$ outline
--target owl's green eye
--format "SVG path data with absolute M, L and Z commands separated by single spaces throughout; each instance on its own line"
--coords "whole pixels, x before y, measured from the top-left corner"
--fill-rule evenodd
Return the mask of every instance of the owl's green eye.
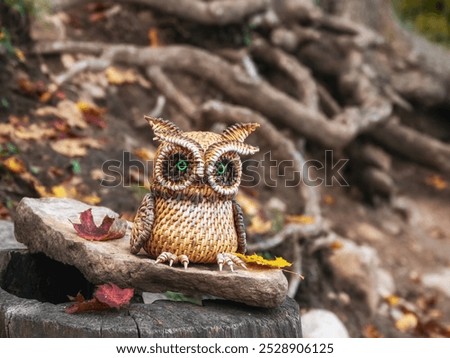
M 179 160 L 176 164 L 177 169 L 181 172 L 187 171 L 185 170 L 188 168 L 188 164 L 187 160 L 181 159 L 179 159 Z
M 220 162 L 217 167 L 217 172 L 219 175 L 223 175 L 225 172 L 227 168 L 228 163 L 224 164 L 223 162 Z

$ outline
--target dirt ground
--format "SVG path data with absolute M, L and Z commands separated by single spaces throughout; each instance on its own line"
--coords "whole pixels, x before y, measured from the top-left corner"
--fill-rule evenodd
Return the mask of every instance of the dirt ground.
M 74 58 L 67 56 L 62 60 L 60 55 L 41 57 L 29 53 L 31 41 L 27 36 L 28 28 L 26 23 L 14 28 L 13 44 L 24 52 L 24 60 L 12 54 L 0 54 L 0 100 L 5 99 L 0 106 L 0 125 L 11 123 L 17 128 L 33 128 L 35 136 L 10 136 L 0 133 L 0 142 L 2 146 L 0 172 L 0 219 L 13 219 L 15 207 L 23 196 L 42 197 L 41 183 L 49 195 L 65 195 L 108 207 L 131 219 L 146 189 L 139 185 L 143 176 L 132 169 L 133 160 L 143 159 L 142 149 L 154 150 L 151 131 L 142 116 L 153 110 L 157 102 L 158 92 L 139 70 L 134 70 L 134 79 L 128 84 L 114 85 L 104 81 L 104 74 L 83 74 L 45 98 L 52 83 L 51 75 L 60 73 Z M 424 274 L 450 267 L 450 183 L 449 178 L 396 157 L 393 168 L 398 189 L 397 197 L 392 204 L 382 199 L 374 203 L 368 203 L 357 186 L 351 183 L 349 187 L 322 187 L 322 211 L 336 233 L 358 244 L 367 245 L 375 249 L 381 261 L 380 265 L 392 274 L 396 288 L 395 295 L 386 298 L 385 307 L 370 313 L 363 298 L 349 290 L 346 296 L 339 296 L 333 285 L 333 274 L 321 265 L 332 249 L 320 250 L 309 257 L 305 254 L 303 265 L 304 279 L 296 296 L 302 310 L 313 308 L 328 308 L 339 316 L 349 330 L 351 336 L 422 337 L 447 335 L 450 330 L 450 311 L 449 298 L 440 291 L 423 286 L 421 279 Z M 63 16 L 67 39 L 145 45 L 156 41 L 161 45 L 178 43 L 195 45 L 199 43 L 213 51 L 217 48 L 237 48 L 245 44 L 247 29 L 237 26 L 214 27 L 197 26 L 135 6 L 128 6 L 114 16 L 101 18 L 102 8 L 78 9 Z M 89 100 L 105 112 L 94 116 L 85 128 L 67 126 L 53 115 L 37 116 L 35 110 L 47 106 L 56 106 L 62 99 L 74 102 Z M 216 95 L 214 88 L 193 78 L 176 74 L 170 74 L 180 87 L 186 89 L 197 102 Z M 96 143 L 87 146 L 87 155 L 68 156 L 54 150 L 51 143 L 61 139 L 86 139 L 93 138 Z M 126 179 L 118 185 L 101 186 L 100 181 L 106 178 L 101 165 L 110 160 L 120 161 Z M 396 323 L 401 317 L 412 311 L 419 322 L 411 329 L 399 329 Z M 183 125 L 183 118 L 176 108 L 167 106 L 161 115 Z M 15 171 L 3 163 L 12 156 L 19 158 L 24 168 Z M 50 128 L 53 132 L 47 137 L 36 132 L 39 128 Z M 131 152 L 130 161 L 123 158 L 124 151 Z M 281 198 L 290 196 L 281 190 L 277 194 Z M 296 211 L 294 203 L 288 203 L 289 211 Z M 258 197 L 265 206 L 265 195 Z M 156 35 L 148 29 L 158 29 Z M 255 192 L 245 191 L 251 196 Z

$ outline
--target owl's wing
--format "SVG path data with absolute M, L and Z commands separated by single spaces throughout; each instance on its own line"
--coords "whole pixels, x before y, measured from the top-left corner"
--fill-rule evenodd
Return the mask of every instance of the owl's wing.
M 246 244 L 246 234 L 243 215 L 242 209 L 235 199 L 232 201 L 233 205 L 233 209 L 234 221 L 236 230 L 238 237 L 238 247 L 237 252 L 243 254 L 245 254 L 247 245 Z
M 132 254 L 137 254 L 147 241 L 151 239 L 151 236 L 154 219 L 154 197 L 152 191 L 146 195 L 142 201 L 140 206 L 138 209 L 135 217 L 131 234 L 130 245 L 130 250 Z

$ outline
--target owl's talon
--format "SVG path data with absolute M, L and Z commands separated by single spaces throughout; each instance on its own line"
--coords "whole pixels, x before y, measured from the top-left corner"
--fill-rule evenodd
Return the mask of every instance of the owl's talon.
M 178 257 L 178 261 L 182 263 L 184 267 L 185 270 L 187 270 L 189 263 L 189 257 L 188 259 L 187 255 L 179 255 Z
M 172 267 L 174 263 L 175 264 L 179 263 L 183 264 L 185 270 L 186 268 L 187 270 L 190 261 L 187 255 L 178 255 L 178 256 L 169 252 L 163 252 L 158 256 L 156 260 L 156 264 L 168 262 L 169 266 Z
M 224 263 L 225 264 L 230 267 L 230 271 L 234 272 L 234 266 L 235 264 L 240 266 L 245 269 L 247 269 L 247 268 L 243 261 L 239 258 L 233 254 L 229 253 L 219 253 L 217 256 L 217 263 L 219 266 L 219 271 L 223 270 Z
M 157 257 L 156 261 L 157 265 L 159 263 L 169 262 L 169 266 L 171 266 L 178 261 L 177 256 L 169 252 L 163 252 Z

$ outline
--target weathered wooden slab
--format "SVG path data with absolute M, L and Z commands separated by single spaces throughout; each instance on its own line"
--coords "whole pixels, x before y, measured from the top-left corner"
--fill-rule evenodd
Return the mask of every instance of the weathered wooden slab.
M 15 234 L 18 241 L 25 244 L 31 252 L 42 252 L 54 260 L 74 266 L 79 269 L 90 282 L 97 284 L 112 282 L 122 287 L 133 287 L 139 290 L 153 292 L 177 291 L 192 295 L 210 295 L 259 307 L 276 307 L 284 302 L 287 291 L 287 280 L 280 270 L 254 270 L 218 271 L 217 265 L 191 265 L 186 271 L 181 267 L 172 267 L 158 263 L 144 255 L 136 256 L 129 253 L 129 230 L 124 238 L 112 241 L 96 242 L 84 240 L 77 235 L 69 221 L 78 222 L 80 212 L 91 208 L 95 220 L 98 224 L 105 215 L 116 216 L 118 215 L 105 207 L 93 207 L 72 199 L 58 199 L 54 198 L 40 199 L 24 198 L 19 204 L 15 221 Z
M 233 304 L 222 301 L 204 301 L 204 307 L 184 302 L 157 301 L 152 304 L 132 304 L 127 308 L 117 311 L 113 310 L 96 313 L 87 313 L 71 315 L 64 312 L 65 304 L 42 303 L 36 300 L 25 299 L 14 296 L 0 288 L 0 337 L 119 337 L 123 338 L 134 337 L 156 337 L 179 338 L 183 337 L 224 338 L 255 337 L 292 338 L 301 337 L 301 327 L 298 306 L 294 300 L 287 298 L 281 306 L 271 309 L 265 309 Z

